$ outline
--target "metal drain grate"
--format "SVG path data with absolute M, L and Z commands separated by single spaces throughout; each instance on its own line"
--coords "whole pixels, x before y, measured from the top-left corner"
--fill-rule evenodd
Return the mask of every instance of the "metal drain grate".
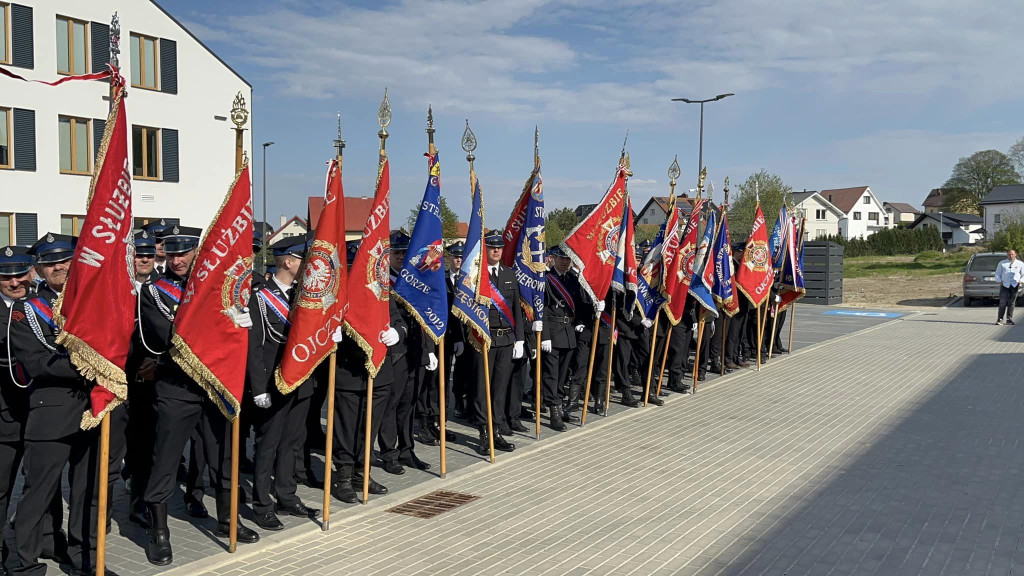
M 394 507 L 389 509 L 388 512 L 402 514 L 425 519 L 432 518 L 478 499 L 478 496 L 454 492 L 439 490 Z

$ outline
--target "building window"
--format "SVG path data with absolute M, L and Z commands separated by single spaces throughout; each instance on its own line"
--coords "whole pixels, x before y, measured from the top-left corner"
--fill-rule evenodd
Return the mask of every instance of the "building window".
M 824 209 L 816 209 L 815 214 L 816 221 L 817 220 L 825 220 L 826 218 L 826 210 Z
M 868 196 L 864 196 L 863 199 L 863 204 L 865 204 L 866 205 L 871 203 L 870 197 Z
M 84 215 L 61 215 L 61 234 L 74 236 L 78 236 L 84 223 L 85 217 Z
M 154 90 L 158 89 L 157 82 L 157 64 L 158 60 L 157 47 L 158 41 L 154 38 L 136 34 L 131 34 L 131 82 L 133 87 L 145 88 Z
M 10 64 L 11 52 L 11 48 L 9 44 L 10 32 L 9 34 L 10 10 L 8 4 L 0 3 L 0 64 Z M 0 236 L 0 243 L 4 239 Z
M 88 72 L 87 63 L 89 59 L 88 50 L 89 40 L 88 36 L 87 23 L 69 18 L 63 17 L 57 17 L 56 25 L 57 33 L 57 65 L 58 73 L 65 74 L 83 74 Z
M 11 123 L 11 113 L 9 108 L 0 108 L 0 169 L 9 169 L 13 167 Z
M 853 220 L 858 221 L 862 219 L 862 217 L 861 212 L 854 212 L 853 215 Z
M 84 119 L 59 116 L 59 148 L 60 172 L 70 174 L 90 174 L 90 164 L 91 154 L 90 150 L 89 121 Z
M 877 212 L 869 212 L 868 215 L 868 220 L 877 224 L 879 221 L 879 213 Z
M 0 248 L 15 244 L 15 239 L 13 235 L 14 227 L 14 215 L 10 213 L 0 213 Z
M 133 150 L 133 174 L 136 178 L 154 180 L 159 179 L 159 152 L 160 130 L 155 128 L 133 126 L 132 132 Z
M 823 238 L 827 236 L 827 233 L 825 229 L 816 229 L 816 238 Z
M 1001 215 L 998 213 L 994 213 L 993 218 L 994 224 L 1001 224 Z

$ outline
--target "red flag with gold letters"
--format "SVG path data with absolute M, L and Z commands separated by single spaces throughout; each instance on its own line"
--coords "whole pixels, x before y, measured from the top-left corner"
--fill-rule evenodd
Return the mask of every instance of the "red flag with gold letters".
M 764 216 L 759 203 L 757 203 L 754 222 L 735 277 L 736 286 L 751 302 L 756 307 L 760 306 L 769 295 L 771 286 L 774 276 L 768 244 L 768 235 Z
M 628 170 L 626 166 L 621 165 L 617 168 L 615 179 L 598 205 L 569 235 L 564 242 L 566 252 L 580 272 L 579 277 L 581 286 L 593 301 L 604 300 L 612 283 L 624 211 L 626 181 Z
M 187 282 L 182 300 L 175 317 L 171 356 L 193 380 L 205 389 L 209 396 L 230 421 L 237 417 L 243 392 L 248 348 L 247 319 L 252 277 L 253 253 L 252 249 L 253 227 L 249 166 L 247 160 L 236 176 L 220 209 L 204 236 Z
M 349 307 L 345 314 L 344 325 L 346 333 L 356 341 L 367 356 L 365 364 L 370 377 L 375 377 L 382 365 L 388 348 L 381 340 L 381 333 L 390 328 L 389 298 L 390 294 L 390 202 L 389 163 L 386 155 L 382 150 L 374 201 L 363 232 L 362 240 L 348 275 L 348 287 Z

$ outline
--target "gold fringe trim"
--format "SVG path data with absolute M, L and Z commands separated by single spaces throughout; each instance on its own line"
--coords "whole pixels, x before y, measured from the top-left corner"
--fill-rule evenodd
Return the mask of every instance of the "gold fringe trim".
M 325 356 L 315 363 L 305 375 L 293 386 L 288 386 L 283 378 L 280 365 L 275 368 L 274 374 L 275 384 L 279 392 L 286 395 L 297 389 L 308 380 L 314 371 L 333 353 L 337 351 L 337 343 L 333 343 L 332 347 Z
M 485 349 L 490 345 L 491 341 L 490 336 L 479 329 L 478 325 L 474 322 L 461 310 L 453 307 L 451 312 L 478 336 L 481 342 L 473 338 L 468 339 L 475 350 L 481 353 L 485 353 Z
M 372 359 L 373 355 L 373 348 L 349 322 L 345 320 L 343 327 L 346 334 L 356 342 L 366 355 L 366 359 L 364 365 L 368 373 L 370 378 L 375 378 L 383 364 L 383 359 L 380 366 L 375 366 Z
M 94 417 L 91 412 L 91 410 L 87 410 L 83 413 L 80 424 L 80 428 L 83 430 L 90 430 L 101 424 L 105 416 L 121 405 L 123 401 L 118 399 L 115 399 L 110 402 L 101 412 L 100 414 Z
M 172 338 L 172 346 L 170 353 L 173 360 L 197 383 L 205 390 L 210 398 L 229 421 L 233 421 L 240 413 L 239 400 L 233 396 L 213 373 L 198 357 L 180 335 L 174 334 Z M 233 417 L 224 406 L 226 400 L 234 410 Z
M 80 427 L 84 430 L 91 429 L 100 423 L 103 415 L 109 412 L 125 401 L 127 394 L 127 386 L 125 372 L 100 354 L 82 340 L 67 332 L 62 332 L 57 339 L 57 343 L 64 346 L 68 351 L 71 361 L 82 376 L 89 380 L 94 380 L 97 386 L 101 386 L 116 397 L 112 400 L 96 418 L 92 417 L 91 410 L 87 410 L 83 415 Z
M 439 343 L 442 337 L 437 337 L 432 330 L 428 328 L 428 323 L 425 322 L 422 317 L 416 309 L 396 292 L 392 289 L 391 296 L 411 314 L 417 321 L 419 323 L 423 333 L 432 340 L 435 345 Z M 446 325 L 446 332 L 447 330 L 447 323 Z
M 736 287 L 738 291 L 748 298 L 752 305 L 759 307 L 764 304 L 764 300 L 768 298 L 770 293 L 765 296 L 760 302 L 755 302 L 755 299 L 743 289 L 742 285 L 736 282 Z

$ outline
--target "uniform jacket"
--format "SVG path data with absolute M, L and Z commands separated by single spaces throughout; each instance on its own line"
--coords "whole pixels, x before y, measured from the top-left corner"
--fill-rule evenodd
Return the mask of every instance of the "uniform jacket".
M 266 393 L 279 397 L 274 375 L 275 370 L 280 364 L 288 334 L 287 316 L 298 290 L 297 284 L 293 284 L 288 295 L 283 292 L 276 281 L 272 280 L 254 286 L 250 294 L 249 310 L 254 325 L 249 329 L 247 367 L 247 382 L 253 397 Z M 299 399 L 312 396 L 314 388 L 312 375 L 293 392 Z M 281 317 L 272 303 L 276 303 L 284 309 L 285 318 Z
M 619 332 L 619 337 L 631 339 L 635 339 L 642 333 L 644 329 L 642 325 L 642 316 L 635 306 L 628 313 L 625 309 L 625 297 L 622 293 L 611 291 L 614 296 L 608 300 L 613 300 L 616 307 L 616 327 Z M 611 307 L 611 302 L 607 305 Z
M 155 392 L 158 396 L 200 403 L 207 395 L 173 360 L 168 352 L 171 347 L 174 320 L 187 279 L 176 275 L 172 271 L 168 271 L 142 285 L 140 297 L 140 326 L 141 340 L 147 349 L 157 354 L 157 363 L 155 381 Z
M 575 308 L 581 304 L 581 289 L 578 281 L 572 273 L 560 274 L 552 268 L 547 274 L 547 280 L 545 284 L 545 306 L 542 339 L 551 341 L 553 348 L 572 349 L 577 345 L 575 326 L 578 322 Z M 552 283 L 551 278 L 556 279 L 565 289 L 568 294 L 568 301 L 565 295 Z
M 10 339 L 12 352 L 32 379 L 28 397 L 29 411 L 25 429 L 25 439 L 41 441 L 62 439 L 79 431 L 82 415 L 88 409 L 90 386 L 72 364 L 65 348 L 55 343 L 60 330 L 52 325 L 52 310 L 59 295 L 44 283 L 39 286 L 38 292 L 18 301 L 11 310 L 12 318 Z
M 338 347 L 337 360 L 336 389 L 351 391 L 366 391 L 368 374 L 365 367 L 366 355 L 353 338 L 346 334 Z M 409 330 L 399 311 L 399 307 L 394 298 L 389 298 L 390 326 L 398 332 L 400 342 L 390 348 L 374 382 L 375 387 L 390 385 L 393 381 L 393 364 L 396 357 L 392 355 L 391 350 L 401 345 L 402 341 L 408 337 Z
M 0 302 L 0 442 L 19 442 L 23 439 L 24 426 L 27 419 L 29 390 L 21 387 L 29 383 L 27 375 L 22 367 L 16 364 L 16 359 L 9 352 L 9 343 L 7 337 L 14 302 L 10 308 L 4 303 Z M 26 381 L 18 382 L 14 379 L 20 377 Z M 10 375 L 14 372 L 15 378 Z
M 511 326 L 493 302 L 489 307 L 489 323 L 492 347 L 512 346 L 517 341 L 525 341 L 526 321 L 520 305 L 518 286 L 514 273 L 511 269 L 498 264 L 498 274 L 490 279 L 509 305 L 515 325 Z

